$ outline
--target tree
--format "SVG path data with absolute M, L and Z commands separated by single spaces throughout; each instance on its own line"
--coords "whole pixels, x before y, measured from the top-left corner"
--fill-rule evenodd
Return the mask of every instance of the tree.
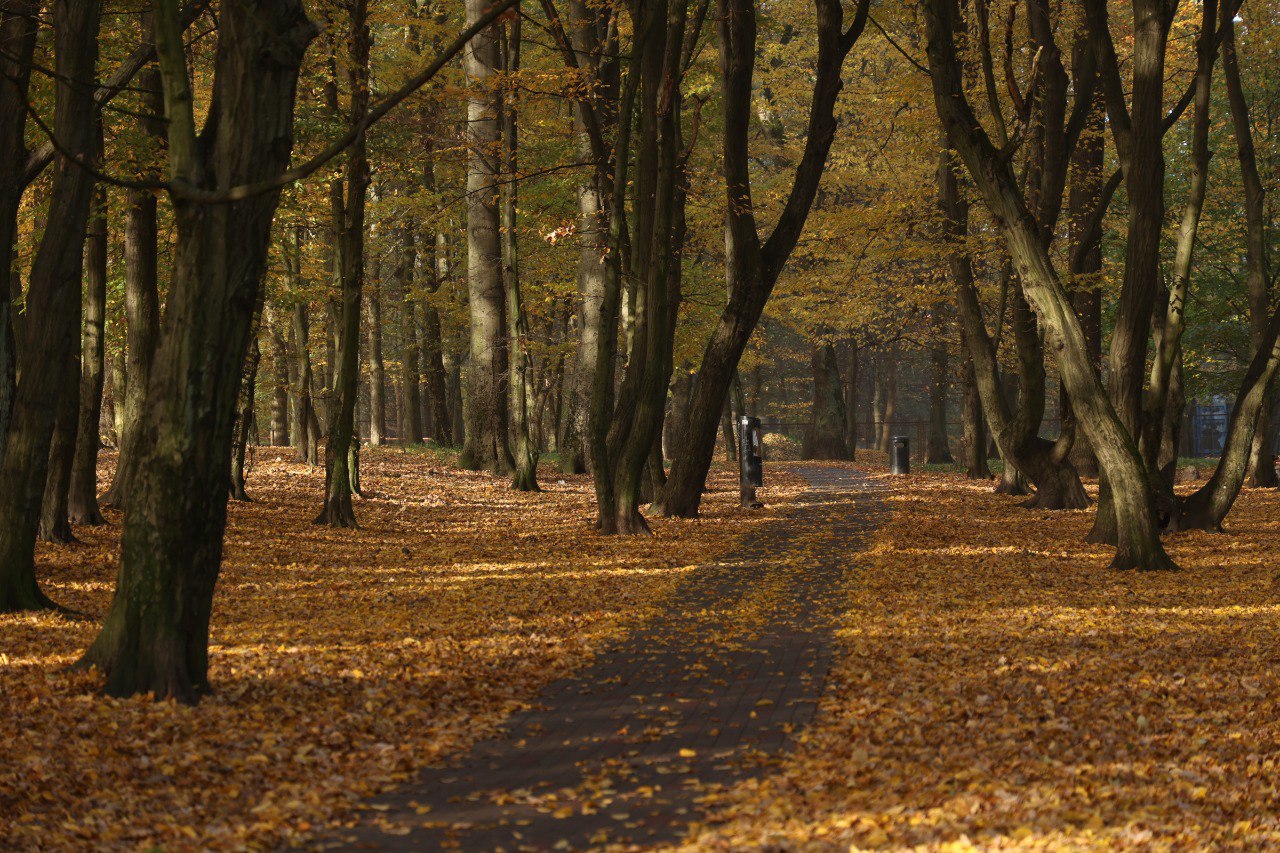
M 34 550 L 55 422 L 66 395 L 79 385 L 69 370 L 79 326 L 83 258 L 81 242 L 88 223 L 95 180 L 76 160 L 91 160 L 96 147 L 94 90 L 79 83 L 94 78 L 100 10 L 99 2 L 60 0 L 54 4 L 57 100 L 53 131 L 62 149 L 56 158 L 46 225 L 30 275 L 26 306 L 25 338 L 22 349 L 23 370 L 17 385 L 0 474 L 0 612 L 53 607 L 36 583 Z
M 860 2 L 853 21 L 846 30 L 839 0 L 816 0 L 818 55 L 804 151 L 782 212 L 768 238 L 761 240 L 753 208 L 748 147 L 756 32 L 756 10 L 752 0 L 722 0 L 720 38 L 724 106 L 723 155 L 728 208 L 726 234 L 726 270 L 730 299 L 707 345 L 698 372 L 687 415 L 686 444 L 674 458 L 664 498 L 664 510 L 669 516 L 696 516 L 715 443 L 716 426 L 738 362 L 783 267 L 798 240 L 811 207 L 836 130 L 834 108 L 842 85 L 840 68 L 862 31 L 868 18 L 868 2 Z
M 130 483 L 130 507 L 122 534 L 120 575 L 116 594 L 102 630 L 82 660 L 106 673 L 106 692 L 120 696 L 147 693 L 192 702 L 208 690 L 208 632 L 213 593 L 220 567 L 226 511 L 233 406 L 248 345 L 278 194 L 276 190 L 225 203 L 208 203 L 173 196 L 179 236 L 174 256 L 173 272 Z M 316 31 L 297 0 L 269 0 L 250 8 L 233 4 L 221 10 L 215 65 L 213 108 L 202 135 L 197 135 L 192 94 L 174 0 L 161 0 L 155 6 L 155 29 L 167 114 L 169 175 L 176 187 L 194 186 L 214 193 L 276 177 L 288 168 L 296 81 L 304 53 Z

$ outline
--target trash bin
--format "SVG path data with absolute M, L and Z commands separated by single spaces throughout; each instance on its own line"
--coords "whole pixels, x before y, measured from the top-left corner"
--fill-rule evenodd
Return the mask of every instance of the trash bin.
M 890 452 L 890 473 L 896 475 L 908 475 L 910 471 L 910 457 L 909 438 L 905 436 L 895 436 L 892 440 Z
M 764 505 L 756 499 L 756 488 L 763 486 L 762 465 L 762 438 L 761 423 L 758 418 L 744 415 L 739 418 L 738 427 L 738 439 L 740 466 L 740 493 L 742 506 L 756 508 Z

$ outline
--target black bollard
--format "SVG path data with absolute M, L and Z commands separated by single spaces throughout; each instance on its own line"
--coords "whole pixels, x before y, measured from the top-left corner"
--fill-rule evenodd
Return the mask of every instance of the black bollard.
M 762 440 L 761 423 L 758 418 L 744 415 L 739 418 L 738 427 L 738 440 L 740 463 L 740 488 L 741 506 L 751 508 L 759 508 L 764 506 L 756 497 L 756 489 L 763 485 L 762 466 Z
M 908 475 L 910 471 L 910 458 L 909 439 L 905 436 L 895 436 L 892 441 L 890 452 L 890 473 L 896 475 Z

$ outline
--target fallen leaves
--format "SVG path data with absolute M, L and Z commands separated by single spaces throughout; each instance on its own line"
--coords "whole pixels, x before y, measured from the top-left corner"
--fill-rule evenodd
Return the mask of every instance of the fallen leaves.
M 1280 845 L 1280 593 L 1272 582 L 1280 543 L 1280 493 L 1247 490 L 1233 509 L 1228 536 L 1186 532 L 1167 541 L 1182 572 L 1145 574 L 1108 571 L 1110 549 L 1082 544 L 1092 513 L 1032 511 L 954 475 L 921 475 L 885 481 L 897 491 L 885 500 L 893 513 L 865 553 L 849 553 L 840 661 L 830 677 L 818 720 L 798 734 L 799 747 L 773 771 L 712 798 L 710 819 L 685 844 L 692 849 L 1044 848 L 1265 848 Z
M 655 520 L 654 538 L 605 538 L 591 532 L 592 494 L 587 478 L 551 479 L 537 496 L 510 491 L 503 480 L 442 467 L 430 456 L 390 449 L 368 451 L 361 462 L 369 498 L 357 503 L 360 530 L 331 530 L 310 524 L 322 490 L 323 472 L 280 459 L 288 450 L 261 449 L 248 486 L 254 503 L 234 503 L 212 624 L 211 671 L 216 693 L 195 709 L 143 699 L 109 700 L 96 695 L 96 676 L 64 672 L 96 633 L 97 623 L 30 614 L 0 618 L 0 824 L 0 838 L 17 848 L 259 848 L 298 843 L 330 827 L 361 799 L 411 779 L 415 770 L 484 736 L 554 680 L 647 615 L 693 567 L 712 560 L 769 513 L 741 513 L 733 480 L 717 474 L 698 522 Z M 55 600 L 91 614 L 105 613 L 113 587 L 118 526 L 76 529 L 83 544 L 39 549 L 41 582 Z M 796 478 L 771 477 L 771 503 L 799 491 Z

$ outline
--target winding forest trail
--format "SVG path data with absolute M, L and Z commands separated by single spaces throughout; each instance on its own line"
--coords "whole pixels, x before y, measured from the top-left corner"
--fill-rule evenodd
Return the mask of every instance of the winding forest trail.
M 680 841 L 691 823 L 702 819 L 699 801 L 706 793 L 764 771 L 761 763 L 784 750 L 792 733 L 812 720 L 833 657 L 833 622 L 838 614 L 847 555 L 863 547 L 882 512 L 876 483 L 859 472 L 833 467 L 799 468 L 811 486 L 786 512 L 719 562 L 693 573 L 662 614 L 595 658 L 590 666 L 546 687 L 535 707 L 511 719 L 503 736 L 482 743 L 447 766 L 428 769 L 414 782 L 374 801 L 356 824 L 324 846 L 385 850 L 464 849 L 471 850 L 574 849 L 603 846 L 643 847 Z

